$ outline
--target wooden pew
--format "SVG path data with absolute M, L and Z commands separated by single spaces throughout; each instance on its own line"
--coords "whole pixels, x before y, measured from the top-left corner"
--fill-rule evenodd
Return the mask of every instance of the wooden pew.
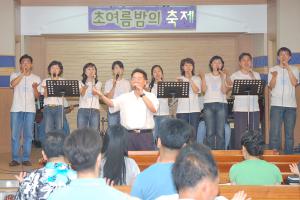
M 248 186 L 228 185 L 219 185 L 219 191 L 221 196 L 225 196 L 226 198 L 231 199 L 237 191 L 245 191 L 246 194 L 247 192 L 247 196 L 252 198 L 252 200 L 281 200 L 285 199 L 292 200 L 299 200 L 300 196 L 300 187 L 298 186 L 288 185 L 282 186 L 284 185 L 276 186 Z M 125 193 L 130 194 L 131 187 L 129 186 L 115 186 L 116 189 Z

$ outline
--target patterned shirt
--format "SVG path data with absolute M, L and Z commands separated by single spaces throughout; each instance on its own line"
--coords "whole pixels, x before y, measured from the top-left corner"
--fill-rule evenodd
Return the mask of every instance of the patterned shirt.
M 21 183 L 14 200 L 24 200 L 31 199 L 46 200 L 53 191 L 54 189 L 64 187 L 70 183 L 70 182 L 78 177 L 75 171 L 73 171 L 69 165 L 61 162 L 56 163 L 48 162 L 45 167 L 35 170 L 27 175 Z

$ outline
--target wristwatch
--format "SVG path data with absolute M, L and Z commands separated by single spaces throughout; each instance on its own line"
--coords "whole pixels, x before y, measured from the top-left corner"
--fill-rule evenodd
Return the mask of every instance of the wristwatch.
M 146 95 L 144 94 L 146 93 L 144 93 L 140 95 L 141 98 Z

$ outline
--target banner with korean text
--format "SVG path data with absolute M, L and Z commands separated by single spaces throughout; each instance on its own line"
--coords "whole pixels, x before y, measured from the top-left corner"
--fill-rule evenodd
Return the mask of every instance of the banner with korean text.
M 89 7 L 88 10 L 89 31 L 106 30 L 165 30 L 188 29 L 196 29 L 196 6 L 110 6 L 108 7 Z

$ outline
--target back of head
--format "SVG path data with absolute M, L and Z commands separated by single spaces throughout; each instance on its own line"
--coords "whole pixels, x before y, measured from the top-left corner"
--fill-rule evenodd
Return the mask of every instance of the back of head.
M 123 126 L 119 125 L 113 125 L 108 128 L 107 132 L 104 137 L 102 153 L 103 153 L 106 161 L 103 167 L 103 177 L 108 178 L 111 180 L 113 180 L 115 184 L 119 185 L 124 184 L 126 184 L 126 168 L 125 163 L 124 156 L 128 156 L 128 135 L 127 131 Z
M 194 131 L 193 132 L 193 127 L 184 121 L 179 119 L 176 119 L 171 118 L 163 120 L 158 131 L 158 137 L 160 138 L 161 144 L 165 147 L 169 149 L 173 149 L 177 150 L 181 149 L 183 145 L 189 142 L 193 135 Z
M 94 168 L 98 157 L 101 151 L 102 145 L 102 139 L 100 135 L 96 130 L 92 129 L 85 128 L 83 129 L 78 129 L 72 132 L 66 139 L 64 145 L 64 151 L 65 155 L 75 170 L 78 171 L 86 170 Z
M 264 148 L 264 143 L 263 136 L 260 132 L 251 130 L 249 131 L 245 131 L 241 139 L 241 145 L 244 146 L 248 153 L 249 154 L 252 156 L 259 156 L 263 154 Z
M 45 142 L 44 140 L 42 148 L 48 159 L 56 157 L 64 156 L 63 145 L 64 147 L 65 136 L 63 132 L 57 131 L 51 131 L 53 132 L 48 132 L 46 135 Z
M 198 144 L 194 143 L 195 144 L 187 145 L 182 148 L 177 158 L 172 170 L 173 179 L 176 187 L 179 192 L 184 189 L 196 187 L 196 185 L 205 179 L 208 179 L 214 182 L 218 179 L 218 170 L 216 164 L 214 160 L 211 152 L 209 148 L 202 144 Z

